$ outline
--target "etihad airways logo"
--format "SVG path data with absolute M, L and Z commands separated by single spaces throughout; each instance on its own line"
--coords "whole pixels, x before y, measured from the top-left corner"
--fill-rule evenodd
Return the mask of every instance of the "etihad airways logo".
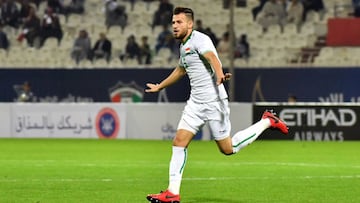
M 357 120 L 357 116 L 355 111 L 351 109 L 347 108 L 339 108 L 335 109 L 327 108 L 286 108 L 280 111 L 279 116 L 290 126 L 322 126 L 335 125 L 338 127 L 346 127 L 353 126 Z

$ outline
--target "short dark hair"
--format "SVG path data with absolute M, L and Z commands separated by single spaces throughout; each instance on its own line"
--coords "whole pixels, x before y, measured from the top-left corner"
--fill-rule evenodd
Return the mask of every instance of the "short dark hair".
M 184 13 L 186 16 L 191 18 L 193 22 L 194 20 L 194 13 L 192 9 L 191 8 L 181 7 L 176 7 L 173 12 L 174 15 L 181 14 L 179 13 Z

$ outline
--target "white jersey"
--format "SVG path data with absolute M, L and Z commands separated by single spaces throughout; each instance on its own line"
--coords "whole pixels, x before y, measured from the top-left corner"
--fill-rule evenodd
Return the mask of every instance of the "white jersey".
M 191 87 L 190 99 L 198 103 L 206 103 L 216 101 L 220 99 L 224 99 L 228 97 L 225 89 L 222 83 L 216 87 L 215 80 L 215 72 L 213 69 L 203 56 L 207 52 L 211 51 L 218 57 L 216 49 L 211 40 L 207 35 L 197 31 L 194 29 L 186 41 L 180 45 L 180 55 L 179 66 L 185 68 L 189 78 Z

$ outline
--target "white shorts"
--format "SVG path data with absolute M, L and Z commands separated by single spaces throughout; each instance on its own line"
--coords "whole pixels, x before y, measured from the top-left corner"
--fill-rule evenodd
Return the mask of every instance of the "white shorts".
M 228 106 L 228 99 L 222 99 L 224 100 L 207 103 L 196 103 L 191 100 L 188 100 L 183 112 L 182 116 L 177 129 L 183 129 L 187 130 L 191 132 L 195 135 L 202 127 L 207 121 L 210 128 L 211 133 L 215 140 L 221 140 L 229 136 L 230 136 L 231 127 L 230 118 L 229 120 L 230 110 Z

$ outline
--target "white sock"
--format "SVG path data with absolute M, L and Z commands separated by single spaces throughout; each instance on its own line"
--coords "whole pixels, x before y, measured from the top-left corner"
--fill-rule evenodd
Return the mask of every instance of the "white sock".
M 169 174 L 169 184 L 168 189 L 171 193 L 175 194 L 179 194 L 180 192 L 180 186 L 181 184 L 183 171 L 185 167 L 187 156 L 187 148 L 174 146 L 172 148 L 172 155 L 170 163 Z
M 232 138 L 233 152 L 236 153 L 241 149 L 245 147 L 250 144 L 257 139 L 260 134 L 271 125 L 270 121 L 267 117 L 266 119 L 262 119 L 256 123 L 252 125 L 244 130 L 237 132 Z

